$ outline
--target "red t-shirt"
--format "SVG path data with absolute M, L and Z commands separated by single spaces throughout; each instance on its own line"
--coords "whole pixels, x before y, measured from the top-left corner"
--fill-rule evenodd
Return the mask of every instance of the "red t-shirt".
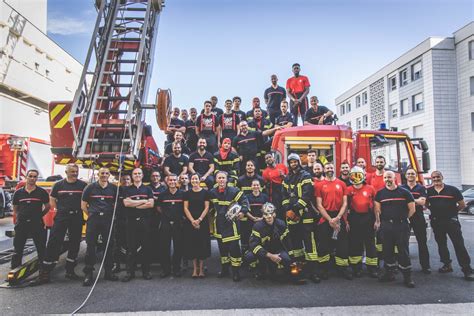
M 305 76 L 299 75 L 301 76 L 296 77 L 292 77 L 287 80 L 286 87 L 290 92 L 290 93 L 295 94 L 304 92 L 304 91 L 306 87 L 310 87 L 310 83 L 308 78 Z
M 370 185 L 363 185 L 359 190 L 353 186 L 347 187 L 347 194 L 349 201 L 349 209 L 358 213 L 367 213 L 373 209 L 373 202 L 376 193 L 374 188 Z
M 376 172 L 372 172 L 374 173 L 369 174 L 366 180 L 367 184 L 371 185 L 375 190 L 375 192 L 377 192 L 385 187 L 385 183 L 383 178 L 383 174 L 381 175 L 377 175 Z
M 316 197 L 322 198 L 322 204 L 326 211 L 338 211 L 341 209 L 343 202 L 343 197 L 347 195 L 347 188 L 344 182 L 337 178 L 332 181 L 326 179 L 317 183 L 315 186 L 315 193 Z
M 280 170 L 284 175 L 288 175 L 288 171 L 287 167 L 283 164 L 278 164 L 273 168 L 268 167 L 263 171 L 262 176 L 266 184 L 270 182 L 274 183 L 281 184 L 283 180 L 283 179 L 280 175 Z

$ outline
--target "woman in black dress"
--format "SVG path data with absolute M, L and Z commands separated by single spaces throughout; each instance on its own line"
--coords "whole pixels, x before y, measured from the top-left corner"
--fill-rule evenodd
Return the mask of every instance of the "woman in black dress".
M 201 188 L 200 185 L 200 179 L 198 174 L 193 174 L 190 180 L 192 188 L 184 194 L 184 210 L 187 220 L 185 223 L 184 231 L 185 259 L 192 259 L 194 268 L 192 276 L 194 278 L 198 277 L 202 278 L 205 276 L 203 270 L 204 264 L 204 260 L 210 256 L 211 252 L 209 225 L 207 215 L 209 208 L 209 196 L 208 191 Z

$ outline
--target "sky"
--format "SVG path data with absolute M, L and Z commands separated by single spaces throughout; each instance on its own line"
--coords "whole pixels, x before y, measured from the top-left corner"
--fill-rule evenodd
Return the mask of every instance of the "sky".
M 255 95 L 263 99 L 264 90 L 270 86 L 270 75 L 277 74 L 280 85 L 285 86 L 286 80 L 292 76 L 291 65 L 296 62 L 301 63 L 301 74 L 308 76 L 311 84 L 310 95 L 317 95 L 321 104 L 334 109 L 335 98 L 418 44 L 430 36 L 448 37 L 474 19 L 473 1 L 467 0 L 246 0 L 168 0 L 160 18 L 148 103 L 153 103 L 157 88 L 168 88 L 172 91 L 173 105 L 181 108 L 202 107 L 204 101 L 215 95 L 219 98 L 219 106 L 223 106 L 224 100 L 239 95 L 242 99 L 242 107 L 245 111 L 251 108 L 251 100 Z M 80 62 L 84 62 L 97 13 L 91 0 L 48 0 L 48 35 Z

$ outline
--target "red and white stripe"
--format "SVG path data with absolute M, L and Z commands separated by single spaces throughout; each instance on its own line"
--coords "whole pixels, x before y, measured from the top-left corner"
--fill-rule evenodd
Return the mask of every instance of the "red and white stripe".
M 21 152 L 20 157 L 20 163 L 19 178 L 21 179 L 25 179 L 26 177 L 27 170 L 29 151 L 29 139 L 27 138 L 25 138 L 24 145 L 24 150 Z

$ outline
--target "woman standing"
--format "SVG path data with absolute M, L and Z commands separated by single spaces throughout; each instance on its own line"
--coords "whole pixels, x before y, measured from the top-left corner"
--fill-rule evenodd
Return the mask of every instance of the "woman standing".
M 198 174 L 193 174 L 190 179 L 191 185 L 191 189 L 184 194 L 184 210 L 187 220 L 184 229 L 185 259 L 192 259 L 194 268 L 192 278 L 205 277 L 203 269 L 204 267 L 204 260 L 210 256 L 211 252 L 209 225 L 207 214 L 209 210 L 209 196 L 208 191 L 201 188 L 200 185 L 200 178 Z

